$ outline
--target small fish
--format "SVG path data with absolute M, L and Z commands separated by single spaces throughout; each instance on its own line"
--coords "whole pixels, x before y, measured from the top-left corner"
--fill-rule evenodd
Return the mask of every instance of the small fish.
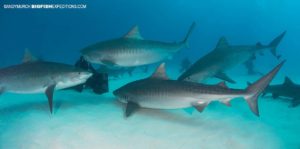
M 245 89 L 231 89 L 226 86 L 224 82 L 220 83 L 216 85 L 208 85 L 191 82 L 184 81 L 170 80 L 167 76 L 165 70 L 164 64 L 161 64 L 157 69 L 155 73 L 149 78 L 144 79 L 136 81 L 129 83 L 118 89 L 112 93 L 117 97 L 119 101 L 126 104 L 125 116 L 128 117 L 129 116 L 140 107 L 144 108 L 161 109 L 177 109 L 182 108 L 195 107 L 201 113 L 209 103 L 213 101 L 220 101 L 230 107 L 230 101 L 235 98 L 242 97 L 246 100 L 251 110 L 255 115 L 259 116 L 259 113 L 257 101 L 259 96 L 264 90 L 274 77 L 280 69 L 284 63 L 283 61 L 271 71 L 267 74 L 251 85 Z

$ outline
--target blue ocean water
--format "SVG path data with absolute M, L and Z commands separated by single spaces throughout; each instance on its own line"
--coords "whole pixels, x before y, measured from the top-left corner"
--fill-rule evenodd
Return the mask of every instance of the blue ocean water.
M 273 83 L 281 83 L 286 74 L 300 84 L 300 70 L 298 65 L 300 25 L 300 2 L 295 0 L 286 1 L 282 0 L 213 0 L 209 1 L 159 0 L 146 1 L 130 0 L 99 1 L 85 0 L 76 1 L 62 0 L 58 1 L 40 0 L 6 0 L 0 2 L 1 6 L 4 4 L 35 3 L 82 3 L 87 5 L 87 9 L 77 10 L 59 10 L 5 9 L 1 7 L 0 12 L 0 68 L 20 63 L 25 49 L 29 49 L 40 58 L 45 60 L 73 64 L 80 56 L 79 50 L 98 41 L 121 37 L 126 34 L 132 26 L 138 25 L 142 35 L 145 39 L 173 42 L 182 40 L 193 21 L 197 24 L 189 42 L 190 47 L 174 55 L 173 59 L 167 61 L 168 74 L 174 79 L 178 77 L 178 68 L 183 58 L 188 57 L 194 62 L 213 49 L 221 36 L 225 36 L 230 44 L 255 44 L 259 42 L 267 44 L 283 31 L 288 31 L 278 48 L 278 52 L 287 62 Z M 261 117 L 257 118 L 251 114 L 244 100 L 234 100 L 231 109 L 217 103 L 210 106 L 204 113 L 189 115 L 180 110 L 162 111 L 143 110 L 129 119 L 124 119 L 122 107 L 115 99 L 112 94 L 96 95 L 90 92 L 80 94 L 69 91 L 59 91 L 55 96 L 62 105 L 54 116 L 48 116 L 47 105 L 44 95 L 26 95 L 4 94 L 0 96 L 1 117 L 0 122 L 0 148 L 97 148 L 101 147 L 110 148 L 251 148 L 285 148 L 300 149 L 299 137 L 300 131 L 300 107 L 289 108 L 287 103 L 270 99 L 260 98 Z M 231 87 L 244 88 L 247 81 L 255 81 L 260 76 L 247 76 L 244 66 L 238 66 L 229 72 L 239 83 Z M 257 56 L 255 63 L 256 68 L 264 73 L 268 71 L 279 62 L 268 52 L 263 56 Z M 111 91 L 131 81 L 146 77 L 152 72 L 146 74 L 136 74 L 132 77 L 127 76 L 110 82 Z

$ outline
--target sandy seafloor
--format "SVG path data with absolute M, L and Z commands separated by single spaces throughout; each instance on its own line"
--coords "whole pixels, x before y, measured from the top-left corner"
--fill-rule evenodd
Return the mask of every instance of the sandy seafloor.
M 236 99 L 231 102 L 233 106 L 227 107 L 221 103 L 215 102 L 210 104 L 202 114 L 196 111 L 191 115 L 180 109 L 176 110 L 160 110 L 142 109 L 137 112 L 131 117 L 126 119 L 123 114 L 124 106 L 118 102 L 111 92 L 103 95 L 96 95 L 88 91 L 82 93 L 78 93 L 71 91 L 57 91 L 54 98 L 55 104 L 54 115 L 50 116 L 46 98 L 44 94 L 24 95 L 5 93 L 0 97 L 0 109 L 1 113 L 0 126 L 0 149 L 7 149 L 117 149 L 165 149 L 169 148 L 178 149 L 283 149 L 300 149 L 300 107 L 294 108 L 289 108 L 289 103 L 281 100 L 273 100 L 269 97 L 259 99 L 260 118 L 253 115 L 243 99 Z M 148 75 L 141 76 L 126 77 L 121 80 L 114 80 L 110 82 L 110 87 L 111 91 L 128 82 Z M 235 79 L 240 83 L 232 86 L 238 88 L 244 88 L 246 84 L 245 80 L 249 80 L 249 76 L 240 76 Z M 281 82 L 284 76 L 278 76 L 274 82 Z M 259 76 L 253 76 L 250 80 L 256 80 Z

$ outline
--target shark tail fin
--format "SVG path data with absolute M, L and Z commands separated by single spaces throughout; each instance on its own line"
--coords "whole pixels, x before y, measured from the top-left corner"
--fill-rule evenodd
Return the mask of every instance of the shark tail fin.
M 247 93 L 250 96 L 246 96 L 245 99 L 247 102 L 252 112 L 257 116 L 259 116 L 259 113 L 257 101 L 259 96 L 265 89 L 273 79 L 280 69 L 285 62 L 286 61 L 283 61 L 267 74 L 252 84 L 246 89 Z
M 193 22 L 188 31 L 183 41 L 182 40 L 182 45 L 183 43 L 185 47 L 188 48 L 189 48 L 189 44 L 188 41 L 190 37 L 190 36 L 194 29 L 196 25 L 196 24 L 197 23 Z
M 277 48 L 279 44 L 285 35 L 286 33 L 286 31 L 285 31 L 282 33 L 274 39 L 273 39 L 269 45 L 267 45 L 271 48 L 271 52 L 278 60 L 281 56 L 282 55 L 277 55 Z

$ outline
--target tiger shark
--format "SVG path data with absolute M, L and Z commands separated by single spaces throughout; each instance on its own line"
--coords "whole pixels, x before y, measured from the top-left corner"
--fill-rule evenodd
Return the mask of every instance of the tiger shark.
M 274 99 L 276 99 L 280 97 L 285 97 L 291 99 L 291 107 L 295 107 L 299 105 L 300 103 L 300 85 L 293 82 L 289 77 L 285 77 L 285 79 L 283 83 L 281 84 L 273 85 L 269 85 L 265 90 L 263 94 L 263 95 L 270 94 L 271 94 Z
M 270 50 L 275 57 L 279 59 L 281 55 L 277 55 L 276 49 L 286 32 L 284 32 L 277 37 L 268 45 L 262 45 L 260 42 L 255 45 L 230 45 L 227 41 L 225 37 L 221 37 L 216 46 L 214 50 L 209 53 L 201 58 L 197 61 L 187 70 L 180 76 L 179 76 L 178 80 L 195 81 L 193 82 L 203 81 L 211 77 L 215 77 L 232 83 L 236 82 L 228 76 L 225 72 L 230 69 L 238 65 L 246 62 L 250 59 L 255 59 L 255 54 L 260 53 L 266 50 Z
M 67 88 L 81 84 L 86 82 L 85 81 L 93 74 L 71 65 L 53 62 L 40 61 L 35 58 L 26 50 L 22 64 L 15 65 L 0 69 L 0 94 L 6 92 L 21 94 L 45 93 L 48 99 L 49 108 L 52 115 L 53 109 L 53 95 L 54 91 Z
M 105 65 L 109 67 L 129 67 L 145 65 L 154 63 L 159 62 L 168 58 L 172 57 L 172 55 L 180 50 L 180 49 L 188 47 L 188 40 L 195 26 L 195 23 L 193 23 L 190 28 L 186 36 L 183 41 L 179 42 L 170 43 L 162 42 L 158 41 L 146 40 L 141 36 L 138 26 L 135 26 L 123 37 L 106 41 L 99 42 L 95 44 L 89 46 L 81 50 L 82 56 L 88 61 L 92 63 Z
M 201 84 L 193 82 L 173 80 L 168 79 L 165 69 L 164 64 L 161 64 L 157 69 L 155 73 L 149 78 L 144 79 L 135 81 L 125 85 L 122 87 L 114 91 L 113 94 L 118 97 L 119 101 L 126 104 L 125 116 L 128 117 L 129 116 L 140 107 L 144 108 L 159 109 L 177 109 L 182 108 L 195 107 L 201 113 L 209 103 L 213 101 L 219 101 L 229 106 L 230 106 L 230 101 L 235 98 L 242 97 L 246 100 L 251 110 L 255 115 L 259 116 L 259 113 L 257 101 L 259 96 L 264 90 L 274 77 L 280 69 L 284 63 L 283 61 L 267 74 L 251 85 L 244 89 L 231 89 L 226 86 L 224 82 L 216 85 L 211 85 Z

